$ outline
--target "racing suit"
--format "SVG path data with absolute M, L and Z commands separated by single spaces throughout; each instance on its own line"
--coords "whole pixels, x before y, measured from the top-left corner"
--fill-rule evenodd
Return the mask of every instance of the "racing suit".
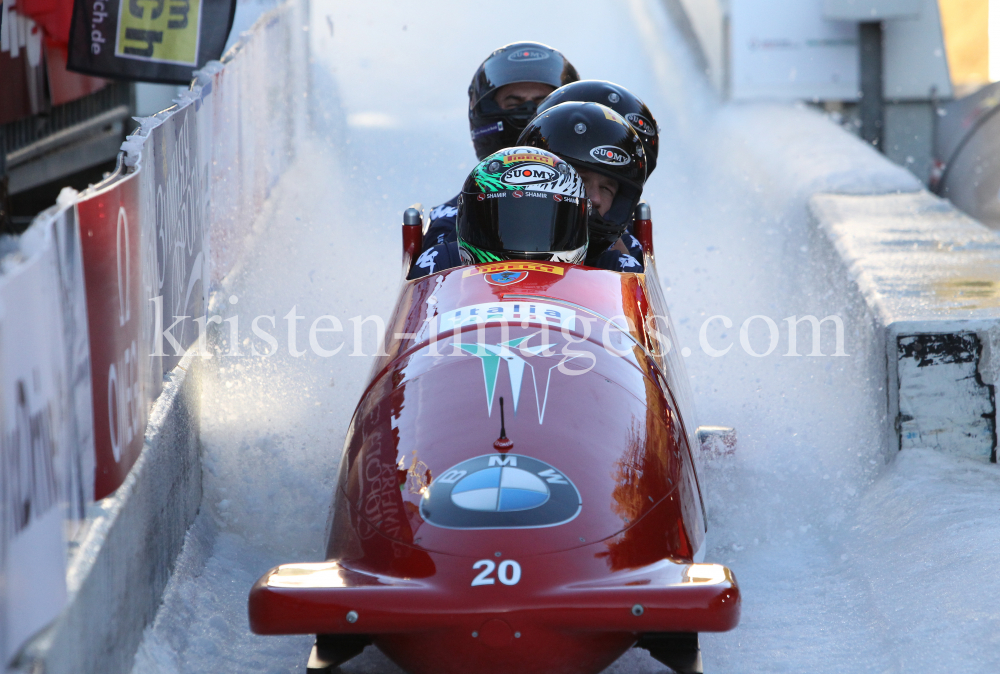
M 423 238 L 422 250 L 427 251 L 436 245 L 451 242 L 457 241 L 457 210 L 458 194 L 456 196 L 431 210 L 429 214 L 430 221 L 428 229 Z

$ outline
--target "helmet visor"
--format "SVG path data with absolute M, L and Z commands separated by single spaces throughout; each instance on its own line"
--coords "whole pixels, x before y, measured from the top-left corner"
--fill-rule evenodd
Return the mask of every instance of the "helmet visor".
M 478 105 L 484 98 L 491 97 L 493 91 L 504 85 L 521 82 L 535 82 L 549 85 L 556 89 L 566 82 L 576 79 L 575 69 L 557 52 L 541 46 L 523 45 L 517 49 L 506 49 L 486 60 L 474 83 L 476 95 L 471 105 Z
M 533 253 L 560 253 L 576 250 L 586 245 L 588 240 L 586 200 L 582 198 L 525 189 L 473 194 L 465 193 L 458 223 L 458 239 L 480 249 L 507 256 L 520 256 Z

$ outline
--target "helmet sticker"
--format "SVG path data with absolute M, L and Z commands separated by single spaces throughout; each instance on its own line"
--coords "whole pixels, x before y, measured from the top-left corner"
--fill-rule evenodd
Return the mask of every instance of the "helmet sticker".
M 520 49 L 510 54 L 507 58 L 510 61 L 516 62 L 537 61 L 544 60 L 550 58 L 550 53 L 536 49 Z
M 523 197 L 543 199 L 549 199 L 549 194 L 545 192 L 526 190 L 519 190 L 512 192 L 512 195 L 516 197 Z M 554 198 L 561 196 L 554 193 L 553 198 L 554 202 L 562 200 Z M 566 200 L 568 201 L 572 198 L 566 197 Z
M 486 198 L 494 198 L 507 191 L 523 190 L 527 188 L 540 192 L 553 193 L 582 198 L 584 194 L 583 182 L 570 165 L 551 154 L 534 148 L 517 147 L 502 150 L 483 160 L 473 171 L 473 176 L 478 187 L 486 194 Z M 476 199 L 484 200 L 481 193 Z
M 556 170 L 543 165 L 532 162 L 525 162 L 516 167 L 508 169 L 501 177 L 501 181 L 508 185 L 535 185 L 554 181 L 562 177 Z
M 629 164 L 631 160 L 627 153 L 615 146 L 607 145 L 592 148 L 589 155 L 596 160 L 602 163 L 614 166 L 623 166 Z
M 503 120 L 473 129 L 472 134 L 473 141 L 483 136 L 501 132 L 503 131 Z
M 639 113 L 630 113 L 625 116 L 626 118 L 637 131 L 647 136 L 652 136 L 656 134 L 656 129 L 652 122 Z
M 475 180 L 480 189 L 487 193 L 491 193 L 513 188 L 505 186 L 495 174 L 491 174 L 488 170 L 484 170 L 481 163 L 474 171 Z M 484 194 L 480 194 L 476 197 L 482 202 Z
M 555 162 L 554 158 L 532 152 L 520 152 L 518 153 L 509 155 L 504 157 L 503 161 L 504 165 L 517 162 L 523 162 L 528 161 L 542 163 L 553 167 Z M 490 162 L 489 168 L 492 170 L 496 162 Z
M 460 257 L 465 264 L 471 264 L 489 262 L 503 262 L 502 258 L 491 252 L 482 250 L 464 241 L 459 240 Z
M 609 108 L 602 106 L 600 106 L 604 108 L 603 111 L 605 118 L 611 121 L 613 121 L 623 126 L 628 126 L 621 116 Z

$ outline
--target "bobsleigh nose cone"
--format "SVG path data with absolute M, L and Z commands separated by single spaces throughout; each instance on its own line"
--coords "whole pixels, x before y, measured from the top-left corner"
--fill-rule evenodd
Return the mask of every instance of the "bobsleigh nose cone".
M 513 631 L 509 624 L 501 619 L 494 618 L 487 621 L 477 630 L 479 640 L 487 646 L 494 649 L 501 649 L 509 646 L 513 639 Z

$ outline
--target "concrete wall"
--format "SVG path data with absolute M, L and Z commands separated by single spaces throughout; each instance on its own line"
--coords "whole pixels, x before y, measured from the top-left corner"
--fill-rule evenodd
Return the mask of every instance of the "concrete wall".
M 14 671 L 35 674 L 128 674 L 145 627 L 153 620 L 187 531 L 198 511 L 202 495 L 199 409 L 200 405 L 199 360 L 191 350 L 165 379 L 163 391 L 151 410 L 142 453 L 123 485 L 111 496 L 96 503 L 88 514 L 87 528 L 77 539 L 78 546 L 72 555 L 68 575 L 69 603 L 57 621 L 28 645 L 15 665 Z
M 924 191 L 910 193 L 861 196 L 822 194 L 811 197 L 810 211 L 819 229 L 824 233 L 876 317 L 886 356 L 888 420 L 894 440 L 891 444 L 901 450 L 924 447 L 995 462 L 997 440 L 995 387 L 1000 377 L 1000 237 L 947 202 Z

